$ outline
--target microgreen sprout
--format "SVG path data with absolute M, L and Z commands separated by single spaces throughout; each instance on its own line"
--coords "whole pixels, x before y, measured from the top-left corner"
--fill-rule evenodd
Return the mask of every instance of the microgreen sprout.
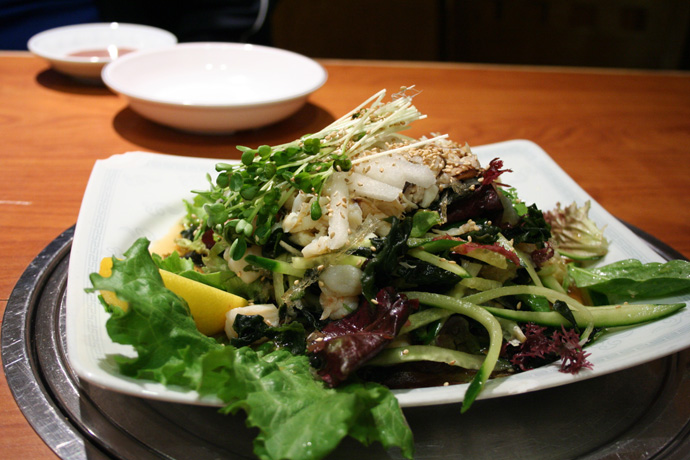
M 389 102 L 383 102 L 386 91 L 380 91 L 356 108 L 319 132 L 305 136 L 290 143 L 276 146 L 263 145 L 257 148 L 238 146 L 241 155 L 238 164 L 219 163 L 215 166 L 218 174 L 209 191 L 200 193 L 210 202 L 204 208 L 208 216 L 204 224 L 231 244 L 230 254 L 234 260 L 241 260 L 249 244 L 265 244 L 274 232 L 279 230 L 281 208 L 290 197 L 302 192 L 315 195 L 310 210 L 310 218 L 318 221 L 323 215 L 319 199 L 324 184 L 335 171 L 349 171 L 355 163 L 373 152 L 378 156 L 400 148 L 389 149 L 389 145 L 410 141 L 401 132 L 423 116 L 412 104 L 411 88 L 405 88 Z M 436 139 L 431 139 L 414 144 L 429 143 Z

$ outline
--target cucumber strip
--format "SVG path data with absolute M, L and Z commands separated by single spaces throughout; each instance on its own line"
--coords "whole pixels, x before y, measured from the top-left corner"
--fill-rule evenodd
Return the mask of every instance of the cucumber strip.
M 447 295 L 456 298 L 463 298 L 466 296 L 468 288 L 459 283 L 456 283 L 450 290 L 445 293 Z
M 473 277 L 478 275 L 481 270 L 483 266 L 483 264 L 476 262 L 472 262 L 466 259 L 462 259 L 461 262 L 461 266 Z
M 284 285 L 284 278 L 282 273 L 274 272 L 273 279 L 274 297 L 279 303 L 282 298 L 285 292 Z
M 503 318 L 496 316 L 497 319 L 501 325 L 503 332 L 503 337 L 506 342 L 511 342 L 515 340 L 519 340 L 521 342 L 526 339 L 524 333 L 517 322 L 512 320 Z
M 462 299 L 458 299 L 444 295 L 424 292 L 406 292 L 407 298 L 416 299 L 423 304 L 445 309 L 467 316 L 477 321 L 485 327 L 489 334 L 490 344 L 485 358 L 477 373 L 469 385 L 462 404 L 461 413 L 467 411 L 482 390 L 486 382 L 496 366 L 502 345 L 503 334 L 500 323 L 490 312 L 479 306 Z
M 351 265 L 360 268 L 367 259 L 365 257 L 352 255 L 342 255 L 338 257 L 332 257 L 319 256 L 310 258 L 300 257 L 293 257 L 291 260 L 291 264 L 297 269 L 306 269 L 315 268 L 322 264 L 339 265 Z
M 485 359 L 485 355 L 476 355 L 460 351 L 429 345 L 409 345 L 411 346 L 385 349 L 375 357 L 367 362 L 365 365 L 384 366 L 389 366 L 407 362 L 424 361 L 430 361 L 444 363 L 466 369 L 476 370 L 480 368 Z M 499 370 L 507 370 L 505 364 L 497 366 Z
M 460 281 L 460 284 L 468 288 L 480 291 L 485 291 L 502 287 L 503 283 L 499 281 L 478 277 L 472 277 L 470 278 L 465 278 Z
M 552 311 L 551 306 L 549 302 L 546 298 L 542 296 L 528 295 L 519 295 L 515 298 L 519 299 L 523 306 L 527 306 L 531 311 L 548 312 Z
M 555 291 L 566 294 L 566 292 L 562 285 L 559 283 L 553 275 L 547 275 L 549 276 L 545 276 L 542 280 L 544 286 Z
M 671 314 L 684 307 L 684 302 L 674 304 L 632 304 L 586 307 L 592 316 L 594 327 L 611 327 L 630 326 L 662 318 Z M 511 310 L 493 307 L 483 307 L 495 316 L 520 322 L 531 322 L 544 326 L 557 327 L 563 325 L 569 325 L 568 321 L 561 315 L 556 312 L 540 312 Z M 588 320 L 576 309 L 573 314 L 579 327 L 587 326 Z
M 281 306 L 282 298 L 285 293 L 284 278 L 284 274 L 277 272 L 273 272 L 273 279 L 274 297 L 279 307 Z M 284 253 L 283 255 L 279 256 L 279 260 L 284 261 L 286 256 Z
M 600 259 L 604 256 L 600 253 L 585 249 L 558 249 L 557 247 L 556 251 L 562 256 L 575 261 L 590 261 Z
M 549 264 L 539 270 L 538 275 L 541 278 L 555 274 L 558 268 L 556 264 Z
M 563 248 L 555 247 L 556 251 L 563 256 L 574 261 L 590 261 L 600 259 L 605 255 L 607 251 L 599 246 L 598 245 L 593 247 L 591 244 L 575 244 L 571 242 L 567 244 L 567 248 Z
M 424 261 L 455 274 L 463 278 L 467 278 L 471 276 L 463 267 L 453 261 L 440 257 L 436 255 L 417 248 L 408 251 L 408 254 L 420 260 Z
M 522 251 L 515 249 L 517 255 L 524 269 L 525 268 L 531 279 L 533 283 L 537 286 L 543 286 L 541 279 L 537 273 L 534 265 L 531 260 L 529 256 Z
M 566 294 L 544 287 L 519 285 L 513 286 L 506 286 L 489 291 L 485 291 L 470 295 L 464 298 L 465 301 L 474 303 L 480 305 L 496 298 L 500 297 L 524 294 L 528 294 L 546 297 L 551 302 L 558 300 L 565 302 L 574 312 L 579 312 L 584 322 L 582 327 L 586 327 L 584 331 L 581 335 L 581 344 L 584 344 L 593 330 L 594 326 L 592 313 L 582 304 Z
M 416 238 L 410 237 L 407 239 L 407 243 L 408 247 L 412 248 L 422 246 L 423 244 L 431 242 L 433 240 L 432 238 L 420 237 Z
M 462 254 L 463 256 L 478 260 L 495 267 L 501 269 L 508 269 L 508 259 L 504 256 L 494 251 L 482 248 L 477 248 Z
M 250 254 L 244 257 L 247 263 L 257 267 L 295 277 L 302 278 L 307 271 L 304 269 L 299 269 L 287 262 L 263 257 Z
M 439 308 L 429 308 L 410 315 L 407 322 L 400 330 L 399 335 L 405 334 L 419 328 L 427 325 L 437 320 L 447 318 L 454 313 L 451 311 Z

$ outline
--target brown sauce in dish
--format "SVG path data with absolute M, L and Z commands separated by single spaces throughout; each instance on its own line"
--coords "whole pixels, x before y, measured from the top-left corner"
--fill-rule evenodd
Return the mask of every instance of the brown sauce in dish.
M 74 57 L 101 58 L 116 58 L 130 52 L 136 51 L 131 48 L 117 48 L 113 47 L 111 48 L 107 48 L 87 50 L 70 53 L 67 56 Z

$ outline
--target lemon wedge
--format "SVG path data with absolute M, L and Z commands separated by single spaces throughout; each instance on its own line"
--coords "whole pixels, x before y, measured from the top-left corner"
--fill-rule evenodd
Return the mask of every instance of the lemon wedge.
M 165 287 L 184 299 L 187 303 L 198 330 L 206 335 L 214 335 L 224 331 L 226 314 L 231 309 L 247 306 L 247 300 L 243 298 L 227 292 L 164 270 L 159 270 L 164 283 Z M 110 305 L 119 307 L 126 311 L 128 307 L 128 303 L 120 299 L 111 291 L 101 291 L 102 298 Z M 112 258 L 103 258 L 99 270 L 99 274 L 104 277 L 109 277 L 112 273 Z

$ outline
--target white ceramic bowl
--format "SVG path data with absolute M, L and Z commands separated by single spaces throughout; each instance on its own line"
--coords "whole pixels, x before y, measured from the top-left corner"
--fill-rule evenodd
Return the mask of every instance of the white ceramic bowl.
M 211 134 L 222 134 L 264 126 L 285 118 L 297 111 L 306 101 L 309 95 L 324 84 L 327 78 L 326 70 L 315 61 L 299 54 L 266 46 L 232 43 L 185 43 L 163 49 L 142 51 L 126 55 L 107 65 L 102 71 L 102 79 L 109 88 L 127 99 L 132 110 L 155 122 L 184 131 Z
M 47 60 L 55 70 L 68 75 L 81 78 L 100 80 L 102 68 L 116 57 L 130 51 L 159 48 L 173 45 L 177 43 L 177 38 L 170 32 L 150 26 L 122 23 L 90 23 L 59 27 L 41 32 L 30 38 L 27 44 L 29 51 Z

